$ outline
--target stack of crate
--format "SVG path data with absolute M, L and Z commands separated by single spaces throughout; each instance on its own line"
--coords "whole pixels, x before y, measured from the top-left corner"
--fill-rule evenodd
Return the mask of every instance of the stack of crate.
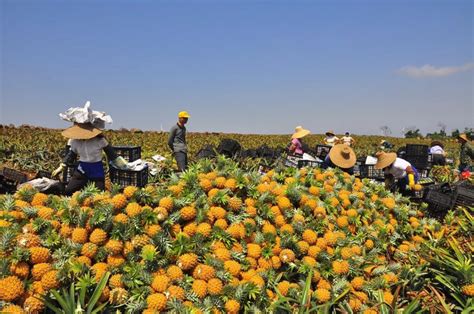
M 148 182 L 148 166 L 147 166 L 140 170 L 122 170 L 111 166 L 109 169 L 109 171 L 111 182 L 119 185 L 122 187 L 131 186 L 144 187 Z M 131 162 L 141 159 L 141 146 L 114 146 L 113 148 L 118 155 L 123 157 L 126 161 Z
M 413 166 L 416 168 L 421 178 L 425 178 L 429 176 L 430 166 L 429 157 L 429 149 L 428 145 L 414 144 L 407 144 L 405 150 L 404 159 L 408 161 Z

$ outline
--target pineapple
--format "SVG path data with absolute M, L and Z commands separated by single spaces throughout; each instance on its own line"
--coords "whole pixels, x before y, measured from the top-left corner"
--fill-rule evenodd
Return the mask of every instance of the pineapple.
M 206 281 L 198 279 L 195 279 L 192 285 L 192 289 L 195 294 L 200 298 L 204 298 L 207 294 L 208 293 L 207 289 L 207 285 Z
M 88 240 L 88 233 L 86 229 L 78 227 L 79 228 L 74 228 L 74 230 L 72 232 L 72 241 L 74 242 L 83 244 L 87 242 Z
M 110 288 L 123 288 L 124 286 L 122 279 L 122 274 L 115 274 L 111 276 L 110 276 L 109 280 L 109 284 Z
M 277 288 L 278 291 L 281 295 L 286 296 L 290 287 L 290 283 L 287 281 L 285 280 L 278 283 Z
M 107 233 L 103 230 L 99 228 L 97 228 L 93 230 L 89 237 L 89 241 L 97 245 L 101 245 L 105 243 L 107 239 Z
M 326 290 L 328 289 L 318 288 L 314 293 L 315 296 L 319 304 L 325 303 L 329 301 L 331 297 L 330 291 Z
M 44 289 L 47 290 L 51 289 L 55 289 L 59 287 L 59 282 L 57 277 L 58 275 L 58 271 L 56 270 L 50 270 L 42 276 L 41 281 L 41 283 Z
M 182 279 L 183 277 L 183 271 L 179 267 L 174 265 L 170 265 L 167 270 L 166 272 L 171 281 L 178 281 Z
M 96 255 L 98 248 L 99 247 L 95 244 L 91 242 L 88 242 L 84 244 L 81 249 L 81 254 L 90 258 L 91 260 Z
M 293 251 L 289 249 L 284 249 L 280 252 L 279 256 L 282 262 L 285 263 L 290 263 L 294 261 L 295 257 L 295 255 Z
M 240 310 L 240 304 L 237 300 L 233 299 L 229 299 L 225 304 L 225 309 L 228 314 L 238 314 Z
M 196 210 L 194 207 L 190 206 L 186 206 L 180 209 L 180 216 L 183 220 L 187 221 L 192 220 L 196 217 Z
M 127 199 L 131 199 L 134 195 L 137 192 L 138 188 L 134 186 L 128 186 L 123 189 L 123 194 Z
M 221 280 L 216 278 L 211 278 L 207 283 L 207 289 L 209 294 L 212 295 L 219 295 L 222 293 L 223 285 L 223 284 Z
M 193 272 L 193 277 L 197 279 L 201 279 L 207 281 L 215 277 L 215 269 L 211 266 L 203 264 L 200 264 L 196 266 Z
M 169 197 L 164 197 L 159 200 L 159 207 L 163 207 L 164 208 L 169 212 L 171 212 L 174 206 L 174 202 L 173 198 Z
M 27 297 L 23 305 L 23 307 L 27 314 L 28 313 L 42 313 L 45 308 L 45 306 L 43 302 L 38 298 L 34 296 L 29 296 L 31 297 Z
M 113 254 L 119 254 L 121 253 L 123 249 L 123 245 L 122 241 L 117 240 L 113 239 L 109 239 L 105 245 L 105 248 L 110 252 Z
M 24 290 L 24 285 L 22 281 L 16 276 L 9 276 L 2 279 L 0 279 L 0 299 L 4 301 L 13 301 L 17 299 L 23 294 Z
M 231 197 L 228 202 L 229 208 L 234 211 L 239 211 L 242 206 L 242 200 L 240 198 L 236 197 Z
M 159 275 L 155 276 L 151 285 L 154 290 L 161 293 L 165 292 L 168 287 L 170 280 L 170 278 L 165 275 Z
M 31 205 L 34 206 L 42 206 L 46 204 L 48 197 L 49 196 L 43 193 L 36 193 L 33 197 L 32 202 L 31 200 Z
M 148 308 L 154 311 L 160 312 L 166 309 L 167 301 L 167 299 L 165 295 L 161 293 L 153 293 L 148 296 L 146 300 Z
M 332 262 L 332 266 L 334 273 L 339 274 L 347 274 L 349 271 L 349 263 L 345 260 L 339 261 L 337 260 Z
M 127 202 L 127 198 L 122 194 L 118 194 L 114 196 L 113 195 L 112 202 L 114 209 L 118 210 L 123 208 L 126 206 Z
M 7 305 L 1 309 L 1 313 L 16 314 L 24 314 L 26 313 L 20 306 L 12 304 L 8 304 L 10 305 Z
M 134 202 L 131 202 L 126 206 L 125 211 L 128 216 L 132 218 L 138 215 L 142 212 L 143 209 L 142 208 L 138 203 Z
M 126 303 L 128 296 L 128 291 L 123 288 L 117 287 L 119 288 L 113 288 L 110 292 L 109 298 L 109 302 L 114 305 L 122 305 Z
M 237 262 L 233 260 L 229 260 L 224 262 L 224 269 L 229 272 L 232 276 L 236 276 L 240 273 L 241 267 L 241 265 Z
M 260 245 L 252 243 L 249 243 L 247 246 L 247 256 L 252 257 L 256 259 L 258 259 L 260 256 L 262 251 Z
M 10 267 L 10 272 L 15 275 L 23 279 L 25 279 L 29 274 L 30 268 L 29 270 L 29 265 L 25 262 L 18 262 L 20 263 L 12 264 Z
M 32 264 L 45 263 L 49 261 L 50 257 L 50 253 L 49 249 L 42 247 L 32 247 L 29 249 L 30 253 L 30 261 Z
M 174 285 L 170 286 L 169 285 L 168 289 L 165 294 L 166 294 L 167 298 L 170 299 L 176 298 L 177 300 L 184 301 L 185 297 L 185 290 L 182 288 L 178 286 Z
M 32 274 L 33 279 L 38 281 L 41 280 L 42 276 L 49 271 L 52 270 L 52 265 L 48 263 L 38 263 L 34 265 L 31 272 Z

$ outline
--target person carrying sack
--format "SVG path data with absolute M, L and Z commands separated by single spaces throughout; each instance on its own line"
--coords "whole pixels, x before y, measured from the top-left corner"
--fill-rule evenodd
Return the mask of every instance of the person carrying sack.
M 185 125 L 190 117 L 189 113 L 185 111 L 178 112 L 178 122 L 174 125 L 170 129 L 168 141 L 168 145 L 174 156 L 175 157 L 179 172 L 183 172 L 187 169 L 188 161 L 187 154 L 186 131 Z
M 355 152 L 346 144 L 337 144 L 332 147 L 325 159 L 322 165 L 322 169 L 333 168 L 339 168 L 343 171 L 348 173 L 352 175 L 354 174 L 354 166 L 357 160 Z
M 419 179 L 419 174 L 416 168 L 407 161 L 403 159 L 397 157 L 397 154 L 395 153 L 378 152 L 376 155 L 377 159 L 377 163 L 375 165 L 375 169 L 384 169 L 385 183 L 386 188 L 390 188 L 394 182 L 395 178 L 397 181 L 397 186 L 400 193 L 406 195 L 408 190 L 414 190 L 415 186 Z
M 303 144 L 301 139 L 307 135 L 310 134 L 310 131 L 305 129 L 301 126 L 296 126 L 295 131 L 292 135 L 290 144 L 288 148 L 288 150 L 289 154 L 294 155 L 303 155 L 304 151 L 303 148 Z
M 67 164 L 74 164 L 79 156 L 79 165 L 78 165 L 65 189 L 65 194 L 70 195 L 84 187 L 87 183 L 92 182 L 101 190 L 105 190 L 105 173 L 102 161 L 102 150 L 106 153 L 108 159 L 115 168 L 123 169 L 127 169 L 127 161 L 122 157 L 117 155 L 115 151 L 103 136 L 102 131 L 99 127 L 105 124 L 104 120 L 100 121 L 98 112 L 94 112 L 89 109 L 90 103 L 87 101 L 85 108 L 71 108 L 64 114 L 59 114 L 63 119 L 74 122 L 74 125 L 64 130 L 61 134 L 65 137 L 69 139 L 68 144 L 70 148 L 59 167 L 53 171 L 52 176 L 55 177 L 65 169 Z

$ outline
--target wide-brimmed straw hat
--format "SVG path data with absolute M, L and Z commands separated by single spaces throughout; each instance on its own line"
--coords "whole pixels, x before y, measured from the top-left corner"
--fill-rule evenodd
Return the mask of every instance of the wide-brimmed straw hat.
M 335 136 L 335 135 L 334 131 L 330 130 L 326 132 L 325 135 L 328 136 Z
M 295 131 L 292 136 L 293 140 L 295 138 L 302 138 L 307 135 L 310 134 L 310 131 L 305 129 L 301 126 L 297 126 L 295 129 Z
M 85 140 L 93 138 L 102 133 L 103 132 L 99 129 L 95 127 L 90 123 L 75 123 L 74 125 L 64 130 L 61 134 L 65 137 L 70 139 L 74 139 Z
M 376 155 L 377 159 L 377 163 L 375 165 L 375 169 L 381 169 L 385 168 L 390 165 L 396 160 L 397 156 L 397 154 L 396 153 L 392 153 L 378 152 Z
M 464 133 L 462 133 L 458 135 L 458 138 L 462 139 L 467 142 L 469 141 L 469 140 L 466 134 Z
M 348 145 L 342 144 L 338 144 L 334 146 L 333 146 L 330 151 L 329 153 L 329 157 L 332 163 L 337 166 L 341 168 L 350 168 L 354 166 L 356 162 L 356 156 L 354 152 Z

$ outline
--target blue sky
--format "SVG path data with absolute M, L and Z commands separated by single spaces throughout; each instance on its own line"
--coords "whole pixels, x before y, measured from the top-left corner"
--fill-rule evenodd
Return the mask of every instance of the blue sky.
M 59 119 L 58 113 L 91 101 L 93 109 L 108 112 L 114 120 L 112 128 L 133 127 L 150 130 L 170 129 L 179 110 L 188 110 L 192 116 L 188 125 L 189 131 L 210 131 L 240 133 L 291 133 L 296 125 L 302 125 L 316 134 L 330 129 L 342 134 L 346 130 L 356 134 L 380 134 L 380 126 L 387 125 L 397 137 L 404 127 L 416 126 L 424 132 L 436 130 L 441 121 L 449 130 L 474 125 L 473 32 L 473 1 L 136 1 L 48 1 L 0 0 L 1 38 L 1 123 L 30 124 L 61 128 L 69 124 Z

